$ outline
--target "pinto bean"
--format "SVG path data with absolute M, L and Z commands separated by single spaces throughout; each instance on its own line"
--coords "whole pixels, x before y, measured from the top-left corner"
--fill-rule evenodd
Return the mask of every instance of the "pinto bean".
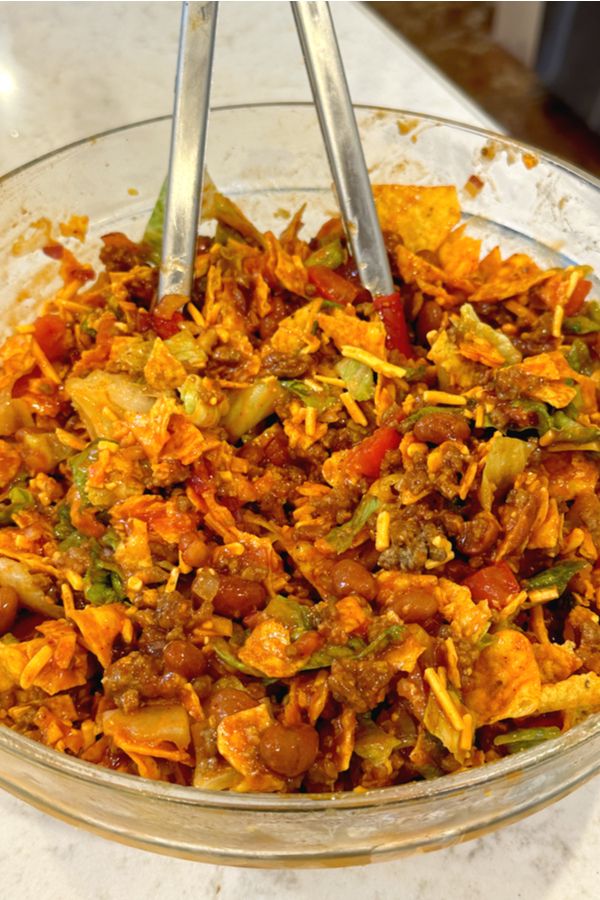
M 423 304 L 417 317 L 416 330 L 419 343 L 426 345 L 426 337 L 429 332 L 439 328 L 443 315 L 443 311 L 436 301 L 432 300 L 426 300 Z
M 459 536 L 457 540 L 457 545 L 460 551 L 468 556 L 474 556 L 482 554 L 488 550 L 495 542 L 499 536 L 500 530 L 499 526 L 495 519 L 490 513 L 483 511 L 476 514 L 474 518 L 470 521 L 465 523 L 463 532 Z
M 182 536 L 179 543 L 181 551 L 182 558 L 185 564 L 193 568 L 197 568 L 205 565 L 208 559 L 209 553 L 207 546 L 205 542 L 200 535 L 195 532 L 188 532 Z
M 307 771 L 314 762 L 317 755 L 319 744 L 318 735 L 315 729 L 309 725 L 303 724 L 287 727 L 279 723 L 275 723 L 267 728 L 261 736 L 259 747 L 259 754 L 264 763 L 273 771 L 286 777 L 296 777 Z
M 406 590 L 396 596 L 386 606 L 391 609 L 406 623 L 416 623 L 423 622 L 435 615 L 439 609 L 433 590 L 421 587 L 414 587 Z
M 166 671 L 176 672 L 189 680 L 200 676 L 206 671 L 207 665 L 206 657 L 199 648 L 190 642 L 185 640 L 173 640 L 168 643 L 164 649 L 163 656 Z
M 211 697 L 208 703 L 208 716 L 217 724 L 225 717 L 256 706 L 256 701 L 245 691 L 234 688 L 220 688 Z
M 219 587 L 213 601 L 214 610 L 218 614 L 235 618 L 242 618 L 264 607 L 266 601 L 267 593 L 262 584 L 236 576 L 220 576 Z
M 14 623 L 19 607 L 19 596 L 15 590 L 10 586 L 0 587 L 0 635 L 3 635 L 10 631 Z
M 332 571 L 332 582 L 334 594 L 339 597 L 344 597 L 351 594 L 357 594 L 369 601 L 375 598 L 377 590 L 377 583 L 369 571 L 360 563 L 351 559 L 344 559 L 336 563 Z
M 470 429 L 468 424 L 462 416 L 442 411 L 433 413 L 427 413 L 414 424 L 414 435 L 420 441 L 437 445 L 449 440 L 466 441 L 470 435 Z

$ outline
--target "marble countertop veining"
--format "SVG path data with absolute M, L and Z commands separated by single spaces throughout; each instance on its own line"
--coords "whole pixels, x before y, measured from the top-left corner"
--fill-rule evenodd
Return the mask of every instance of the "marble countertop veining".
M 109 842 L 51 819 L 7 794 L 0 794 L 0 821 L 3 894 L 11 900 L 26 900 L 43 896 L 45 900 L 141 900 L 156 898 L 246 900 L 347 897 L 374 900 L 460 898 L 591 900 L 597 897 L 600 871 L 600 783 L 597 779 L 543 812 L 478 840 L 430 854 L 359 869 L 262 871 L 204 865 L 162 857 Z M 170 112 L 179 22 L 179 3 L 168 3 L 12 3 L 0 3 L 0 172 L 5 172 L 71 141 L 134 121 Z M 364 8 L 355 3 L 339 2 L 332 5 L 354 101 L 418 110 L 493 128 L 494 123 L 404 42 Z M 213 104 L 311 99 L 287 2 L 253 3 L 223 2 L 220 11 L 213 93 Z

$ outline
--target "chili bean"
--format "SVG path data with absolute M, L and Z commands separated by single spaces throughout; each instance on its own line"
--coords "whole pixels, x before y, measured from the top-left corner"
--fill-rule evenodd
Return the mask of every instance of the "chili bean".
M 423 303 L 417 318 L 416 330 L 419 343 L 426 345 L 426 337 L 429 332 L 439 328 L 443 315 L 443 311 L 436 301 L 432 300 L 428 300 Z
M 202 566 L 207 562 L 208 556 L 208 550 L 205 542 L 200 535 L 195 532 L 189 532 L 181 536 L 179 544 L 182 558 L 184 563 L 192 568 L 197 568 Z
M 448 440 L 466 441 L 470 435 L 470 429 L 468 424 L 462 416 L 446 412 L 434 412 L 426 414 L 415 423 L 414 434 L 419 441 L 436 444 L 440 444 Z
M 414 587 L 407 590 L 393 598 L 386 606 L 392 609 L 405 623 L 413 623 L 422 622 L 434 616 L 438 610 L 438 604 L 433 591 L 425 588 Z
M 470 521 L 465 523 L 464 530 L 457 540 L 457 545 L 460 551 L 468 556 L 473 556 L 481 554 L 488 550 L 497 540 L 500 530 L 496 521 L 491 514 L 484 511 L 479 513 Z
M 166 645 L 163 655 L 165 670 L 178 673 L 187 679 L 192 679 L 202 675 L 206 671 L 207 665 L 206 657 L 199 648 L 190 642 L 185 640 L 173 640 Z
M 0 587 L 0 634 L 3 635 L 10 631 L 14 623 L 19 607 L 19 597 L 16 591 L 12 587 Z
M 344 559 L 336 563 L 332 571 L 332 580 L 333 590 L 336 596 L 343 597 L 356 593 L 367 600 L 373 600 L 377 592 L 377 583 L 369 571 L 360 563 L 351 559 Z
M 287 315 L 287 310 L 283 298 L 278 295 L 270 297 L 270 301 L 271 310 L 261 320 L 259 324 L 259 331 L 261 339 L 266 341 L 272 336 L 277 329 L 280 321 Z
M 315 729 L 309 725 L 303 724 L 287 727 L 279 723 L 275 723 L 267 728 L 261 736 L 259 747 L 259 754 L 264 763 L 273 771 L 286 777 L 295 777 L 307 771 L 314 762 L 317 755 L 319 744 L 318 735 Z
M 242 618 L 264 607 L 267 595 L 266 591 L 262 584 L 236 576 L 220 576 L 219 587 L 213 601 L 213 607 L 217 614 L 238 618 Z
M 208 716 L 217 724 L 225 717 L 256 706 L 256 701 L 245 691 L 234 688 L 220 688 L 211 697 L 208 703 Z

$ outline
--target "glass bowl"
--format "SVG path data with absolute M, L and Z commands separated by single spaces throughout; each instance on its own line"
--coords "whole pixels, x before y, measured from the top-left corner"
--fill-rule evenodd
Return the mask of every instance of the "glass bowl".
M 441 847 L 482 834 L 535 811 L 570 792 L 600 769 L 600 715 L 592 716 L 556 740 L 483 767 L 434 780 L 366 792 L 321 796 L 218 793 L 154 782 L 112 772 L 54 751 L 0 727 L 0 785 L 20 798 L 57 817 L 110 838 L 156 852 L 215 863 L 263 867 L 361 864 Z M 600 211 L 600 182 L 564 163 L 508 139 L 467 126 L 402 111 L 357 107 L 357 116 L 372 181 L 457 185 L 469 229 L 489 248 L 498 242 L 504 251 L 525 250 L 541 263 L 587 263 L 600 272 L 600 249 L 597 240 Z M 31 317 L 53 287 L 50 269 L 33 280 L 31 276 L 48 262 L 39 252 L 17 258 L 10 250 L 30 222 L 44 216 L 57 223 L 76 213 L 90 216 L 87 243 L 75 247 L 79 256 L 94 261 L 100 235 L 117 229 L 139 238 L 164 176 L 168 157 L 170 117 L 130 125 L 72 145 L 0 178 L 0 322 L 5 330 Z M 207 163 L 214 181 L 262 228 L 281 229 L 288 214 L 307 201 L 306 234 L 336 208 L 317 120 L 312 105 L 280 104 L 214 109 L 211 115 Z

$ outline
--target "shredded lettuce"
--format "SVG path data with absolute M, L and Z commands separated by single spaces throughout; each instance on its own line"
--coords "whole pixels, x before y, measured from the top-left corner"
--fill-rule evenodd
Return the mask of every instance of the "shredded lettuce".
M 182 329 L 165 341 L 165 345 L 173 356 L 182 364 L 195 368 L 200 368 L 205 365 L 207 358 L 206 353 L 198 345 L 191 333 L 186 329 Z
M 559 592 L 559 596 L 563 594 L 573 576 L 588 564 L 583 560 L 568 560 L 557 564 L 557 565 L 545 570 L 526 580 L 525 584 L 528 590 L 539 590 L 552 587 L 556 587 Z
M 536 413 L 537 419 L 536 428 L 540 437 L 552 430 L 555 434 L 555 440 L 576 443 L 587 443 L 600 439 L 600 428 L 582 425 L 571 416 L 578 414 L 578 407 L 575 401 L 565 410 L 559 410 L 552 413 L 544 403 L 537 401 L 520 400 L 515 402 L 517 407 Z M 526 428 L 514 430 L 529 430 Z
M 564 319 L 563 328 L 566 333 L 579 335 L 595 333 L 600 331 L 600 303 L 597 301 L 590 301 L 584 305 L 582 314 L 574 317 L 568 317 Z
M 330 667 L 334 661 L 341 659 L 350 658 L 355 656 L 355 650 L 349 645 L 332 645 L 328 647 L 324 647 L 319 650 L 315 651 L 302 668 L 302 672 L 313 669 Z
M 282 380 L 280 383 L 285 389 L 299 397 L 307 407 L 312 407 L 321 412 L 331 407 L 337 402 L 335 397 L 328 391 L 324 389 L 320 391 L 315 390 L 304 382 L 299 380 Z
M 368 366 L 363 363 L 350 359 L 344 359 L 336 364 L 335 368 L 341 378 L 344 382 L 348 391 L 353 398 L 358 401 L 366 401 L 371 399 L 374 395 L 374 377 L 373 370 Z
M 347 261 L 348 256 L 339 239 L 335 239 L 325 244 L 310 255 L 305 261 L 305 266 L 310 267 L 318 265 L 332 269 L 336 269 Z
M 523 471 L 534 448 L 526 442 L 516 438 L 506 437 L 496 433 L 492 439 L 483 470 L 480 491 L 480 501 L 485 510 L 490 511 L 497 491 L 505 491 L 513 484 L 517 476 Z
M 593 367 L 590 353 L 587 344 L 580 338 L 576 338 L 573 343 L 566 357 L 567 361 L 573 370 L 581 374 L 590 376 L 593 372 Z
M 143 242 L 149 245 L 151 249 L 150 261 L 155 264 L 159 264 L 161 260 L 162 240 L 164 228 L 166 198 L 167 192 L 167 182 L 166 179 L 163 183 L 143 235 Z
M 262 381 L 258 381 L 249 387 L 231 392 L 229 396 L 230 404 L 228 411 L 222 420 L 222 424 L 226 429 L 233 440 L 237 440 L 257 426 L 262 421 L 274 412 L 276 403 L 282 393 L 282 387 L 275 378 Z
M 138 375 L 142 373 L 151 353 L 154 342 L 154 340 L 149 340 L 141 335 L 135 335 L 127 338 L 118 344 L 113 346 L 111 354 L 111 362 L 120 370 L 131 374 Z
M 360 722 L 353 751 L 360 757 L 369 761 L 374 765 L 382 765 L 388 760 L 394 750 L 402 746 L 403 742 L 368 719 Z
M 77 489 L 85 505 L 91 504 L 87 491 L 87 484 L 90 466 L 97 462 L 99 453 L 98 442 L 96 439 L 83 450 L 70 458 L 68 463 L 72 473 L 73 482 Z
M 571 418 L 562 411 L 557 411 L 553 416 L 553 427 L 557 433 L 557 440 L 576 443 L 587 443 L 600 440 L 600 429 L 593 426 L 586 426 L 579 423 Z
M 13 516 L 22 510 L 32 508 L 35 504 L 35 500 L 31 492 L 21 487 L 17 486 L 11 489 L 8 493 L 8 503 L 0 503 L 0 525 L 10 525 L 13 521 Z
M 506 364 L 516 364 L 521 362 L 522 357 L 520 353 L 504 333 L 486 324 L 480 320 L 472 305 L 465 303 L 460 307 L 460 321 L 458 327 L 459 333 L 464 337 L 474 336 L 486 342 L 494 347 L 504 359 Z
M 264 247 L 264 237 L 246 217 L 235 203 L 218 191 L 208 172 L 204 172 L 202 207 L 202 219 L 215 219 L 221 224 L 232 230 L 245 239 L 261 247 Z
M 362 498 L 351 519 L 343 525 L 334 528 L 326 535 L 325 539 L 338 554 L 342 553 L 349 549 L 356 537 L 379 507 L 381 501 L 376 497 L 371 495 L 367 495 Z
M 73 404 L 92 438 L 111 438 L 117 430 L 121 428 L 121 422 L 129 415 L 148 414 L 156 399 L 146 386 L 135 381 L 125 374 L 112 373 L 97 369 L 85 377 L 70 376 L 65 383 L 66 394 Z
M 91 562 L 84 581 L 84 596 L 87 601 L 95 606 L 122 601 L 126 596 L 123 587 L 123 581 L 119 567 L 113 562 L 107 560 L 101 557 L 98 543 L 93 543 L 90 552 Z
M 393 625 L 387 628 L 365 647 L 362 651 L 357 654 L 356 658 L 360 660 L 367 657 L 372 656 L 384 649 L 390 644 L 395 642 L 401 639 L 405 631 L 404 625 Z
M 253 676 L 263 678 L 263 673 L 254 668 L 243 663 L 237 656 L 231 648 L 230 643 L 221 638 L 216 638 L 211 642 L 211 646 L 220 660 L 232 669 L 239 671 L 244 674 Z
M 62 552 L 75 546 L 79 546 L 88 540 L 85 536 L 74 527 L 71 520 L 69 507 L 65 502 L 57 508 L 57 522 L 53 529 L 55 537 L 60 541 L 59 548 Z
M 265 610 L 266 615 L 277 620 L 288 627 L 290 631 L 290 636 L 293 641 L 295 640 L 310 627 L 310 616 L 309 609 L 291 598 L 277 595 L 270 600 Z
M 536 414 L 537 420 L 535 427 L 540 437 L 552 428 L 552 416 L 547 406 L 542 401 L 522 400 L 514 401 L 514 406 Z M 529 430 L 529 425 L 527 428 L 513 430 Z
M 499 735 L 494 738 L 494 745 L 500 747 L 505 746 L 510 753 L 518 752 L 532 747 L 547 740 L 551 740 L 560 736 L 561 732 L 560 728 L 553 726 L 548 726 L 544 727 L 537 727 L 517 729 L 511 732 Z

